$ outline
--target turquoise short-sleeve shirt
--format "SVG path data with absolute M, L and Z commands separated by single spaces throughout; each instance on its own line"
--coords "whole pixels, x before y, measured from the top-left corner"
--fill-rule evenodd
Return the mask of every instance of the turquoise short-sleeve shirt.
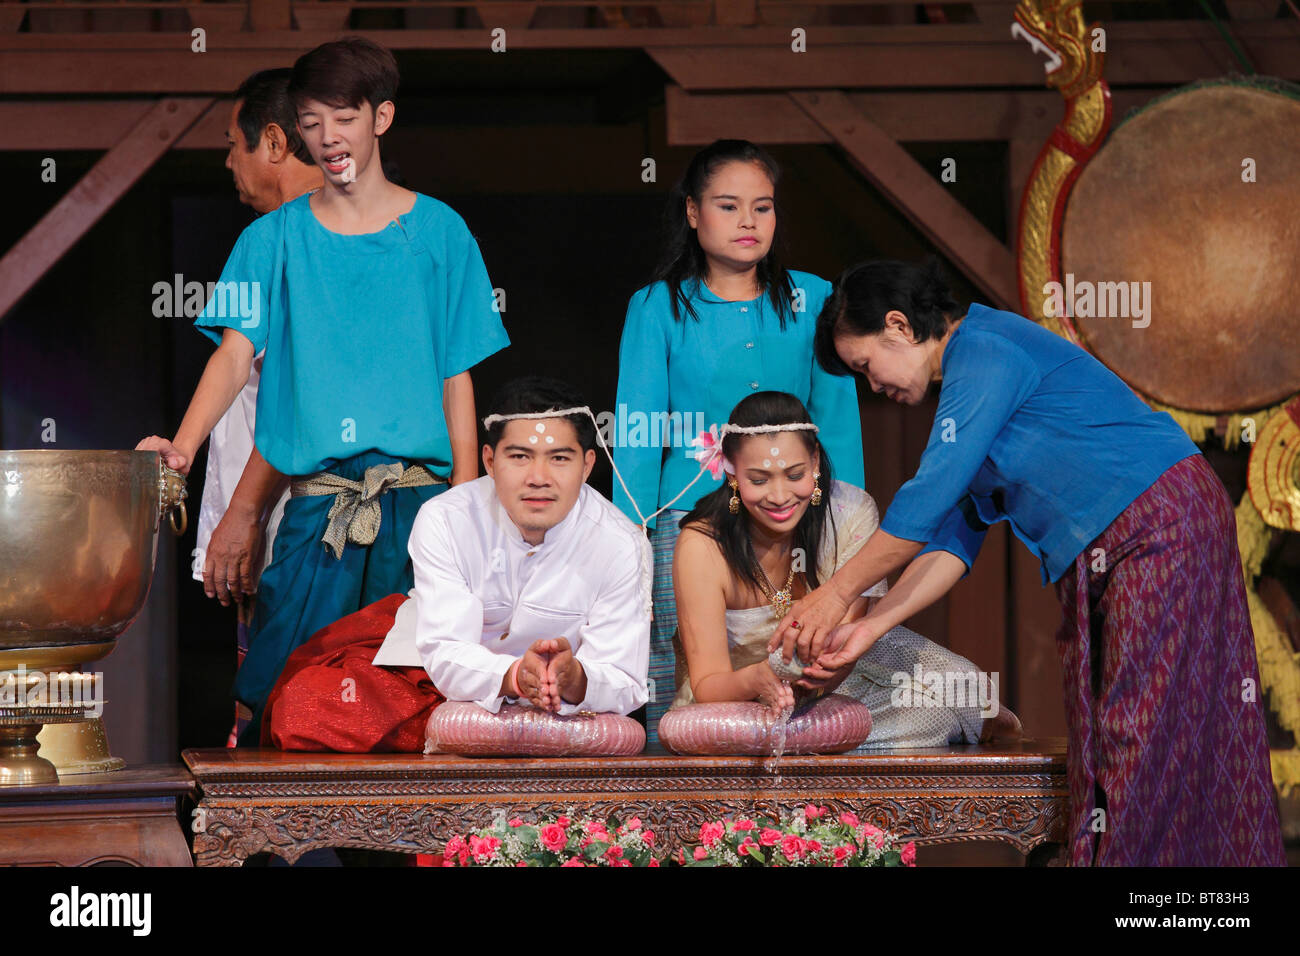
M 266 350 L 257 405 L 255 444 L 268 463 L 286 475 L 320 472 L 332 463 L 370 450 L 426 463 L 444 477 L 451 472 L 451 446 L 442 403 L 443 383 L 509 344 L 479 248 L 463 219 L 446 204 L 418 192 L 414 208 L 379 232 L 348 236 L 325 229 L 312 212 L 308 193 L 257 219 L 243 231 L 196 326 L 219 344 L 225 327 L 237 330 L 251 341 L 255 351 Z

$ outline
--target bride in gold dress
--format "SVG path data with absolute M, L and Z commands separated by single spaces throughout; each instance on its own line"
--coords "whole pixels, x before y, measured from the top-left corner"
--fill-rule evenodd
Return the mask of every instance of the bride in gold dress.
M 943 746 L 1020 735 L 1019 720 L 997 701 L 997 682 L 966 659 L 901 626 L 893 628 L 857 661 L 831 673 L 810 667 L 782 678 L 768 661 L 767 643 L 792 602 L 817 586 L 861 548 L 879 524 L 876 504 L 864 490 L 832 479 L 830 463 L 800 400 L 784 392 L 759 392 L 737 404 L 724 431 L 718 456 L 728 480 L 684 517 L 672 565 L 679 626 L 674 642 L 677 657 L 675 709 L 695 702 L 760 701 L 776 714 L 804 699 L 833 691 L 865 703 L 872 713 L 872 733 L 861 749 Z M 859 618 L 887 591 L 885 580 L 866 590 L 845 615 L 845 622 Z

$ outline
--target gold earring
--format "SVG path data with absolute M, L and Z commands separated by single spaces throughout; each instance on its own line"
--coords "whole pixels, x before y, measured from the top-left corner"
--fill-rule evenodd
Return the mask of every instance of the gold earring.
M 733 477 L 729 482 L 733 493 L 729 501 L 729 512 L 734 515 L 739 513 L 740 509 L 740 501 L 738 497 L 738 483 Z
M 815 472 L 814 477 L 815 485 L 814 490 L 811 496 L 811 504 L 814 506 L 819 506 L 822 502 L 822 489 L 818 483 L 820 476 L 819 472 Z

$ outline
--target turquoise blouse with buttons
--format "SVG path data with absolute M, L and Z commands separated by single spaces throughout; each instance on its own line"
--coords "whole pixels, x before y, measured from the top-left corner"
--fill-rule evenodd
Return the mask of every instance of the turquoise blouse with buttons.
M 813 357 L 813 337 L 818 315 L 832 288 L 829 282 L 813 274 L 789 270 L 796 292 L 795 311 L 783 331 L 767 294 L 751 300 L 728 302 L 713 294 L 703 282 L 688 280 L 682 287 L 698 314 L 698 321 L 683 308 L 680 322 L 673 317 L 667 285 L 661 281 L 637 291 L 630 300 L 622 335 L 615 415 L 610 431 L 616 465 L 645 516 L 671 500 L 700 473 L 690 441 L 712 425 L 725 423 L 735 405 L 749 394 L 769 390 L 790 392 L 805 404 L 831 460 L 835 478 L 860 487 L 863 483 L 863 455 L 856 387 L 851 377 L 832 376 L 820 368 Z M 686 511 L 722 482 L 706 472 L 672 507 Z M 634 521 L 641 521 L 616 478 L 613 502 Z
M 446 204 L 418 192 L 413 209 L 379 232 L 359 235 L 338 234 L 321 226 L 304 195 L 253 221 L 240 236 L 220 277 L 231 293 L 216 292 L 194 324 L 218 344 L 225 328 L 233 328 L 251 340 L 255 352 L 266 349 L 257 405 L 255 444 L 267 462 L 286 475 L 302 475 L 324 470 L 339 461 L 371 450 L 424 463 L 444 477 L 451 473 L 451 446 L 442 405 L 443 383 L 509 344 L 479 248 L 462 218 Z

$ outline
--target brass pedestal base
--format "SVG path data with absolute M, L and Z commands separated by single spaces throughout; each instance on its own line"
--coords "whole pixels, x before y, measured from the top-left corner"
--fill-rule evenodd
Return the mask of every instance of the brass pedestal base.
M 18 671 L 0 672 L 0 786 L 26 786 L 57 783 L 59 772 L 81 772 L 120 769 L 125 763 L 109 755 L 101 719 L 90 715 L 101 713 L 102 699 L 99 695 L 99 675 L 76 672 L 45 673 L 27 670 L 20 665 Z M 47 740 L 54 744 L 52 752 L 44 751 Z
M 78 720 L 81 714 L 57 714 L 17 717 L 0 715 L 0 786 L 24 786 L 59 782 L 57 770 L 52 762 L 38 755 L 39 745 L 36 738 L 44 723 Z
M 51 762 L 59 775 L 95 773 L 116 771 L 124 768 L 125 760 L 111 755 L 102 719 L 98 717 L 55 724 L 46 725 L 36 738 L 40 746 L 39 756 Z

